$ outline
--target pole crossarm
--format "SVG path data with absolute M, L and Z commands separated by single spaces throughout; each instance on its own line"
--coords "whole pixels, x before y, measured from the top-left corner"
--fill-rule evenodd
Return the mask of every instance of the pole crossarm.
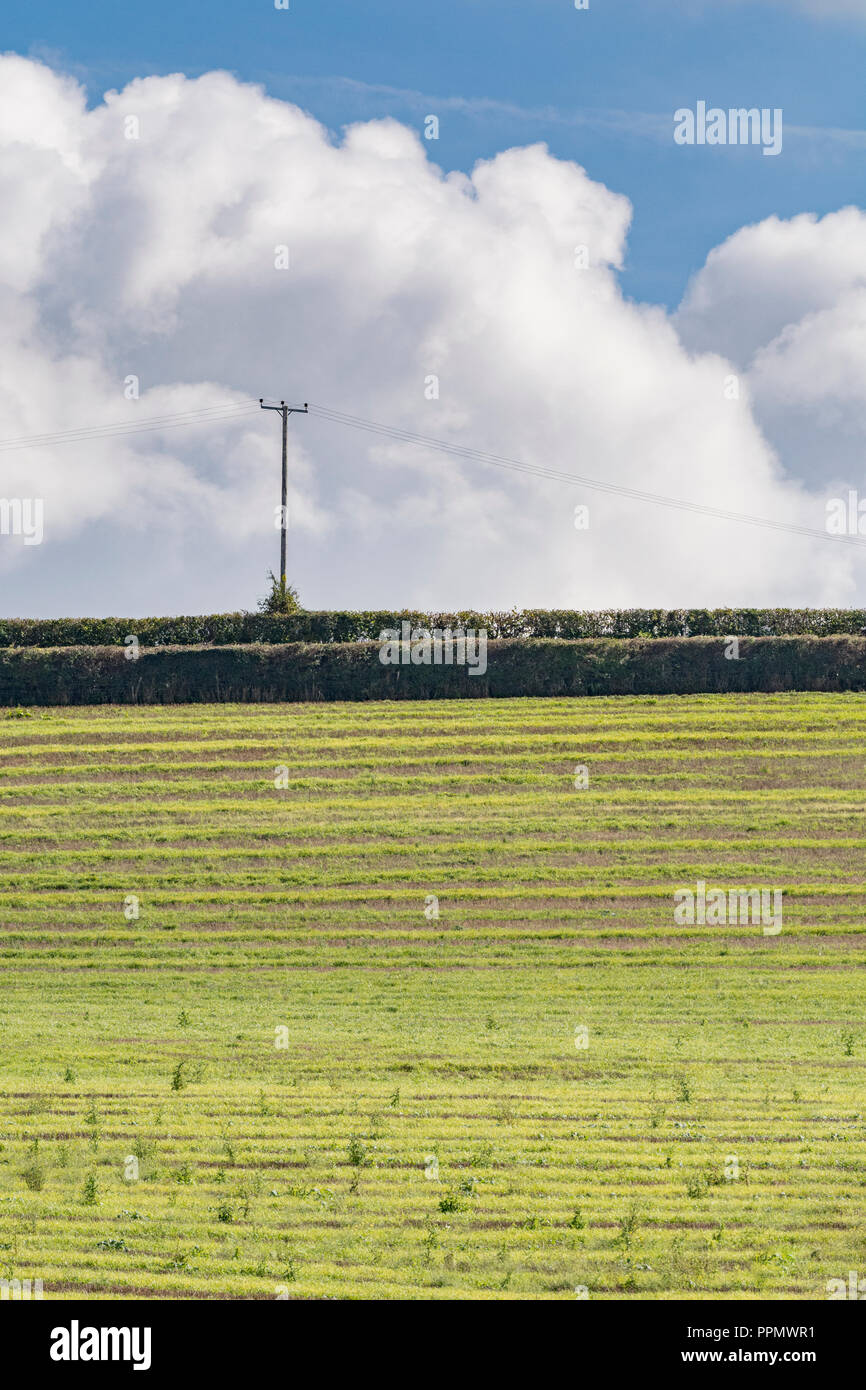
M 309 407 L 306 403 L 302 406 L 289 406 L 284 402 L 277 403 L 273 404 L 265 403 L 264 398 L 259 398 L 259 404 L 262 409 L 279 411 L 281 413 L 285 410 L 288 414 L 297 413 L 309 413 Z

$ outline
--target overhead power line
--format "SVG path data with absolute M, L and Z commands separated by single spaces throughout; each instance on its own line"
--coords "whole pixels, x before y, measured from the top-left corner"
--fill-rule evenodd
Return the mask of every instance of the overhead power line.
M 830 534 L 824 530 L 747 514 L 710 505 L 662 495 L 525 462 L 474 448 L 431 438 L 401 428 L 384 425 L 311 403 L 309 407 L 310 414 L 335 423 L 468 460 L 628 498 L 669 508 L 826 541 L 838 541 L 860 547 L 866 546 L 866 538 Z
M 251 400 L 231 404 L 208 407 L 167 415 L 113 422 L 98 426 L 84 426 L 70 430 L 0 440 L 0 452 L 81 442 L 102 438 L 109 438 L 150 431 L 158 431 L 181 426 L 227 421 L 253 413 L 258 407 L 257 402 Z
M 309 414 L 327 421 L 454 457 L 623 497 L 653 505 L 824 541 L 838 542 L 860 548 L 866 547 L 866 537 L 831 534 L 824 530 L 659 494 L 526 462 L 468 446 L 432 438 L 402 428 L 371 421 L 321 405 L 309 404 Z M 207 407 L 175 414 L 122 421 L 58 432 L 0 440 L 0 452 L 59 445 L 201 424 L 229 422 L 243 418 L 260 410 L 260 402 L 251 398 L 236 403 Z

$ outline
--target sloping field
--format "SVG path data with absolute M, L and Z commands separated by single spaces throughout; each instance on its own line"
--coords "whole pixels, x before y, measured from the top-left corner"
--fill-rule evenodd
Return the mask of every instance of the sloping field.
M 390 704 L 0 711 L 0 1038 L 0 1278 L 43 1279 L 46 1297 L 307 1297 L 544 1298 L 826 1298 L 826 1280 L 866 1271 L 864 864 L 866 860 L 866 700 L 857 696 L 791 695 Z M 677 925 L 672 894 L 701 880 L 712 887 L 783 889 L 784 928 L 776 937 L 755 926 Z M 576 767 L 586 766 L 589 787 L 575 787 Z

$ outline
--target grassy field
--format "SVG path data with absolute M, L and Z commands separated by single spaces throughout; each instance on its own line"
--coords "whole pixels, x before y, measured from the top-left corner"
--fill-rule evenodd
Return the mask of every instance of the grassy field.
M 866 848 L 866 699 L 856 696 L 792 695 L 388 704 L 0 711 L 0 1037 L 0 1278 L 42 1278 L 46 1297 L 331 1298 L 825 1298 L 826 1280 L 866 1271 L 863 867 Z M 712 886 L 784 889 L 784 930 L 676 925 L 672 893 L 701 879 Z M 575 787 L 576 766 L 587 766 L 589 787 Z

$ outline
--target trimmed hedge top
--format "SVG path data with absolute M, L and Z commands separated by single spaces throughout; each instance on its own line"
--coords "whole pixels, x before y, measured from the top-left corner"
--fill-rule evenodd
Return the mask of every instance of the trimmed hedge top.
M 382 629 L 398 627 L 405 619 L 420 628 L 485 628 L 490 639 L 529 638 L 589 639 L 752 636 L 756 637 L 858 635 L 866 625 L 866 609 L 748 609 L 638 609 L 588 611 L 564 610 L 515 610 L 508 612 L 423 613 L 419 611 L 303 612 L 289 617 L 242 613 L 154 618 L 0 619 L 0 648 L 23 647 L 122 646 L 127 635 L 135 635 L 143 647 L 226 645 L 378 641 Z

